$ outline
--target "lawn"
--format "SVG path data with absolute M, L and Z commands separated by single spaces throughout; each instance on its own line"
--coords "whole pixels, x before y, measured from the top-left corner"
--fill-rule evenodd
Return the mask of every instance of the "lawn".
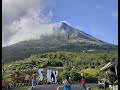
M 10 90 L 26 90 L 32 86 L 20 86 L 18 87 L 7 89 Z
M 100 72 L 99 71 L 98 69 L 90 68 L 86 68 L 88 69 L 81 70 L 81 72 L 91 74 L 91 75 L 95 75 Z

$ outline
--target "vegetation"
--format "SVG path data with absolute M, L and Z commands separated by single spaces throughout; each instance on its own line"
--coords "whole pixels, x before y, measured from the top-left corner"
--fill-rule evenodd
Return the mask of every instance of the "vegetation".
M 4 70 L 21 70 L 37 68 L 42 68 L 47 66 L 58 67 L 62 67 L 66 65 L 64 64 L 68 64 L 69 67 L 77 66 L 76 68 L 80 70 L 82 70 L 88 68 L 100 68 L 106 64 L 107 63 L 111 61 L 113 61 L 114 58 L 117 58 L 118 54 L 117 51 L 96 51 L 92 52 L 83 52 L 79 53 L 69 52 L 54 52 L 43 54 L 36 54 L 29 56 L 31 57 L 26 58 L 23 60 L 21 60 L 13 62 L 6 64 L 3 66 Z
M 109 62 L 114 60 L 114 58 L 118 58 L 118 52 L 116 51 L 94 51 L 90 52 L 82 52 L 78 53 L 72 52 L 53 52 L 41 54 L 36 54 L 29 56 L 31 57 L 26 58 L 23 60 L 21 60 L 9 63 L 3 65 L 3 69 L 6 71 L 11 70 L 13 73 L 7 75 L 3 74 L 3 79 L 15 77 L 21 76 L 25 76 L 27 80 L 29 75 L 35 71 L 36 71 L 40 68 L 50 68 L 59 70 L 59 74 L 58 78 L 60 82 L 61 81 L 65 78 L 66 74 L 70 75 L 72 80 L 76 82 L 80 82 L 80 76 L 81 72 L 84 73 L 85 77 L 86 77 L 88 82 L 96 82 L 99 75 L 102 75 L 99 73 L 99 69 Z M 28 76 L 26 76 L 27 74 Z
M 75 81 L 80 83 L 81 79 L 80 81 L 81 77 L 81 74 L 74 68 L 76 67 L 73 67 L 70 72 L 71 80 L 71 81 Z
M 103 89 L 99 89 L 96 87 L 92 87 L 91 90 L 105 90 Z M 106 88 L 108 89 L 104 89 L 107 90 L 113 90 L 109 88 Z
M 32 86 L 21 86 L 17 87 L 8 89 L 9 90 L 26 90 L 30 88 Z
M 100 71 L 98 70 L 100 69 L 88 68 L 86 69 L 81 70 L 81 72 L 93 75 L 95 75 L 99 74 Z
M 118 79 L 117 75 L 116 74 L 112 72 L 108 72 L 107 75 L 108 80 L 109 80 L 111 85 L 114 85 L 116 80 Z
M 83 73 L 87 81 L 87 83 L 97 83 L 99 78 L 103 78 L 103 72 L 102 75 L 99 71 L 99 69 L 109 62 L 114 60 L 114 58 L 118 58 L 118 52 L 116 51 L 94 51 L 92 52 L 79 52 L 81 53 L 75 52 L 53 52 L 41 54 L 36 54 L 29 56 L 31 57 L 26 58 L 23 60 L 19 60 L 14 62 L 8 63 L 3 65 L 3 70 L 4 68 L 5 72 L 7 71 L 12 71 L 10 72 L 12 73 L 8 74 L 3 73 L 2 77 L 4 81 L 5 80 L 9 81 L 14 80 L 16 83 L 19 78 L 25 78 L 23 79 L 25 80 L 21 79 L 21 82 L 31 82 L 31 75 L 35 70 L 36 72 L 39 68 L 43 68 L 45 69 L 50 68 L 55 70 L 59 70 L 58 81 L 61 82 L 65 79 L 66 75 L 68 75 L 70 76 L 73 83 L 81 83 L 81 73 Z M 47 75 L 44 75 L 44 79 L 46 76 Z M 22 76 L 24 77 L 21 77 Z

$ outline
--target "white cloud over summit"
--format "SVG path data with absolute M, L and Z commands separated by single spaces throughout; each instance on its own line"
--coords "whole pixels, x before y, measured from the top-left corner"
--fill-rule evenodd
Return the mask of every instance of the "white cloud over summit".
M 47 15 L 42 14 L 47 7 L 47 6 L 51 4 L 52 0 L 3 0 L 2 3 L 2 46 L 10 45 L 24 40 L 30 40 L 28 39 L 38 38 L 43 34 L 48 34 L 52 33 L 53 27 L 54 24 L 49 24 L 50 21 L 53 15 L 53 12 L 51 11 L 48 12 Z

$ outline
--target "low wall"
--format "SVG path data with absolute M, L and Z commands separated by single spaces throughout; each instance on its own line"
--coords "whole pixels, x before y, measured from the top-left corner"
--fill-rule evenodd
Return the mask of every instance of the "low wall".
M 14 83 L 12 84 L 10 83 L 8 85 L 7 88 L 19 87 L 18 86 L 31 86 L 32 85 L 32 83 Z M 59 87 L 59 90 L 63 90 L 63 88 L 62 87 Z M 59 81 L 57 84 L 61 84 Z M 38 84 L 37 85 L 38 85 Z M 62 88 L 62 89 L 61 88 Z

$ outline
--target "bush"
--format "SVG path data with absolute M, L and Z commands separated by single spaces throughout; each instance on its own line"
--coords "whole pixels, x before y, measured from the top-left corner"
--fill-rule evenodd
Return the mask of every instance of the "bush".
M 114 85 L 114 83 L 118 78 L 116 74 L 112 72 L 108 72 L 107 75 L 108 80 L 109 80 L 111 85 Z
M 60 83 L 62 82 L 62 78 L 59 76 L 57 80 L 57 82 L 61 82 Z
M 16 77 L 20 76 L 20 72 L 18 71 L 16 71 L 14 72 Z
M 5 79 L 8 78 L 13 78 L 14 76 L 14 74 L 5 74 L 1 76 Z
M 2 90 L 7 90 L 7 89 L 9 82 L 6 80 L 2 80 Z
M 25 81 L 25 77 L 14 77 L 13 80 L 14 82 L 19 83 L 24 83 Z
M 65 70 L 66 71 L 61 72 L 60 76 L 62 79 L 63 81 L 66 77 L 66 75 L 69 75 L 69 72 Z
M 71 80 L 76 82 L 80 82 L 81 76 L 81 74 L 76 71 L 78 70 L 72 69 L 70 72 Z
M 25 75 L 25 79 L 28 83 L 29 82 L 31 81 L 31 76 L 29 75 Z
M 95 65 L 92 65 L 91 68 L 95 68 Z
M 106 73 L 104 72 L 100 72 L 98 78 L 100 79 L 104 79 L 102 78 L 106 77 Z
M 84 77 L 86 78 L 86 82 L 89 83 L 97 83 L 98 82 L 98 78 L 90 74 L 84 73 Z

